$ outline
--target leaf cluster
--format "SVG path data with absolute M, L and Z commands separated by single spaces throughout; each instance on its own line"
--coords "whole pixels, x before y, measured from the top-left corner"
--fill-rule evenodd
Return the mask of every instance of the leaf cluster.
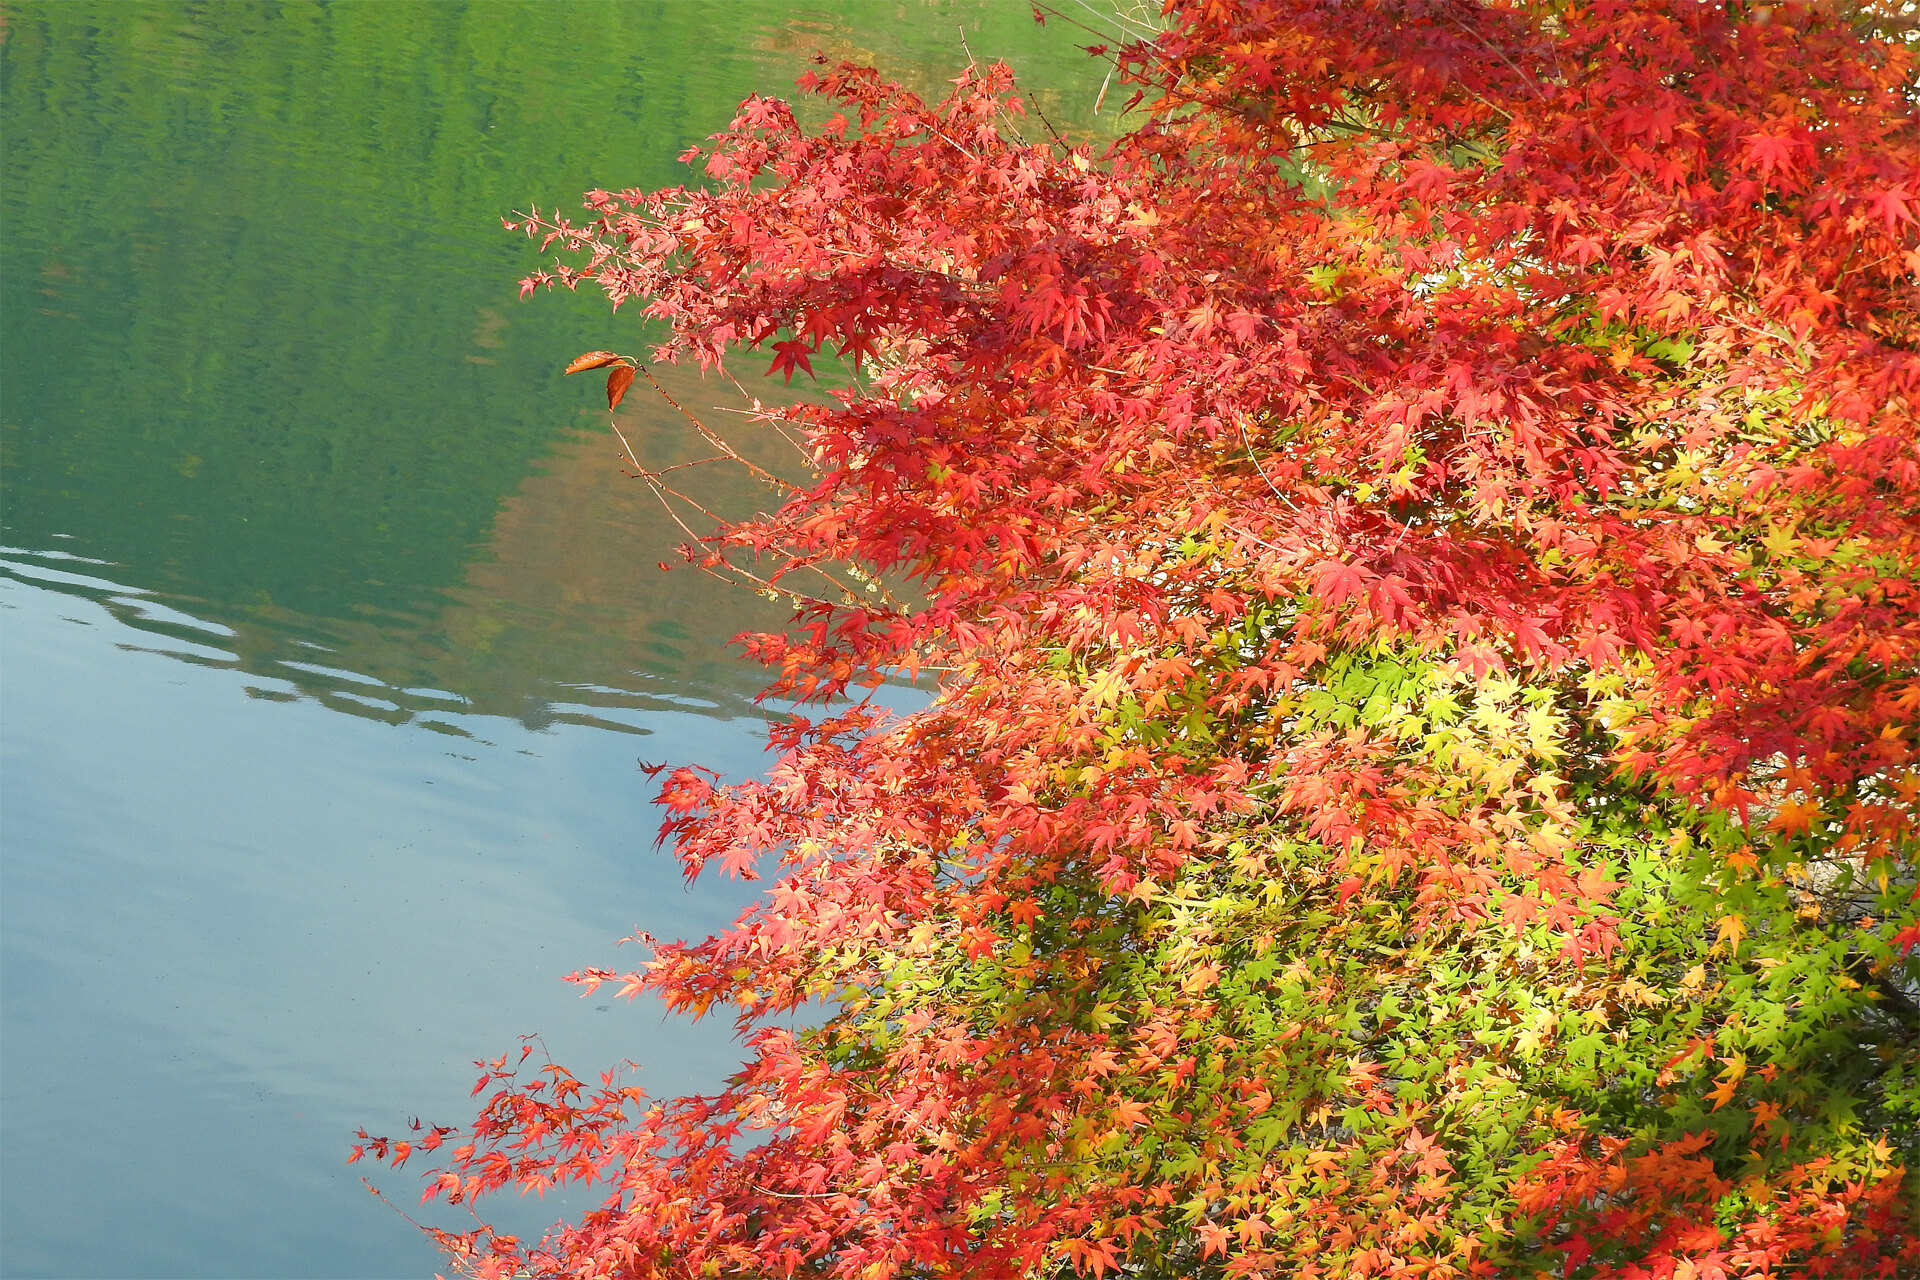
M 1915 1133 L 1920 1131 L 1920 725 L 1919 152 L 1911 48 L 1866 7 L 1198 0 L 1170 5 L 1166 30 L 1113 53 L 1143 112 L 1108 149 L 1028 140 L 1010 72 L 974 66 L 934 105 L 853 66 L 809 79 L 842 113 L 812 132 L 781 101 L 753 98 L 703 152 L 708 187 L 588 194 L 589 221 L 531 214 L 516 224 L 567 256 L 526 286 L 593 282 L 669 328 L 653 358 L 721 363 L 759 346 L 787 379 L 840 359 L 851 374 L 831 402 L 763 412 L 811 469 L 774 512 L 713 530 L 689 555 L 796 602 L 793 628 L 747 641 L 805 715 L 777 727 L 769 775 L 731 787 L 692 769 L 665 775 L 663 832 L 689 867 L 768 877 L 764 900 L 717 937 L 658 946 L 643 970 L 576 974 L 696 1014 L 732 1009 L 752 1056 L 719 1095 L 667 1100 L 491 1065 L 485 1109 L 435 1188 L 458 1197 L 577 1178 L 602 1185 L 606 1203 L 533 1247 L 481 1233 L 449 1239 L 476 1274 L 1330 1277 L 1887 1275 L 1920 1267 Z M 938 695 L 910 716 L 854 698 L 863 683 L 928 673 Z M 643 360 L 595 351 L 574 367 L 614 367 L 622 395 Z M 831 1016 L 801 1031 L 776 1016 L 820 1001 Z

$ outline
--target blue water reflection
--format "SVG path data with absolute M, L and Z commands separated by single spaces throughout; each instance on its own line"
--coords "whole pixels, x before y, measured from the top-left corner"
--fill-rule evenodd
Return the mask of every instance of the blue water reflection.
M 347 1137 L 359 1122 L 399 1124 L 416 1111 L 448 1121 L 470 1114 L 468 1062 L 539 1031 L 559 1060 L 597 1067 L 637 1057 L 651 1089 L 710 1088 L 738 1062 L 725 1029 L 570 996 L 556 976 L 576 966 L 637 961 L 611 944 L 643 923 L 653 933 L 702 933 L 745 901 L 741 885 L 683 886 L 673 859 L 655 851 L 632 738 L 561 721 L 535 731 L 512 719 L 443 710 L 438 719 L 464 736 L 336 712 L 247 671 L 178 661 L 96 601 L 11 580 L 0 585 L 0 656 L 6 675 L 0 754 L 5 789 L 6 891 L 0 902 L 0 1044 L 4 1044 L 5 1273 L 10 1276 L 383 1276 L 432 1273 L 434 1258 L 401 1221 L 368 1208 L 356 1174 L 342 1163 Z M 758 722 L 654 710 L 648 753 L 745 772 L 759 765 Z M 552 1220 L 562 1202 L 507 1208 L 530 1226 Z M 409 1177 L 384 1179 L 408 1203 Z

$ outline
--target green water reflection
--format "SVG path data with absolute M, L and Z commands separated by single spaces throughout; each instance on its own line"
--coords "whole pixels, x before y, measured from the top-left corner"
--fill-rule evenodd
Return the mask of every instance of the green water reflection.
M 5 535 L 27 573 L 56 551 L 100 562 L 103 577 L 156 594 L 209 631 L 130 612 L 137 626 L 226 650 L 235 665 L 284 678 L 348 711 L 405 719 L 450 703 L 488 712 L 632 724 L 593 709 L 703 701 L 724 712 L 744 705 L 759 677 L 719 652 L 718 639 L 780 621 L 770 607 L 686 573 L 661 579 L 653 567 L 680 538 L 590 435 L 592 388 L 557 383 L 555 366 L 580 349 L 642 342 L 593 296 L 516 299 L 512 282 L 536 259 L 499 225 L 507 209 L 568 201 L 587 184 L 658 186 L 688 179 L 675 154 L 722 124 L 745 92 L 786 86 L 809 50 L 880 59 L 935 87 L 965 38 L 975 55 L 1022 54 L 1036 85 L 1084 83 L 1083 54 L 1036 31 L 1023 4 L 856 4 L 816 10 L 774 3 L 389 3 L 10 4 L 5 11 L 0 338 L 8 372 L 0 413 Z M 627 425 L 662 449 L 674 448 L 679 424 L 637 399 Z M 716 501 L 741 512 L 765 497 L 717 479 Z M 1077 105 L 1052 92 L 1053 116 L 1072 118 Z M 681 388 L 705 405 L 712 388 Z

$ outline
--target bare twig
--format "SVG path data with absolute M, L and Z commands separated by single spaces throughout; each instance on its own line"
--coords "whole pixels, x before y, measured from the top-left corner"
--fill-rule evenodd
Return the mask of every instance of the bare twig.
M 708 443 L 770 485 L 792 494 L 801 492 L 799 487 L 787 482 L 741 455 L 700 419 L 685 408 L 662 387 L 644 362 L 636 362 L 639 371 L 662 398 L 692 424 L 698 432 Z

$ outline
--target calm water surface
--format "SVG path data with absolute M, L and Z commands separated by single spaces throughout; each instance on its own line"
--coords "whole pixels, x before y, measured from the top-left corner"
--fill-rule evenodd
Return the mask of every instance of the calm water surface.
M 712 1088 L 739 1057 L 724 1028 L 665 1021 L 656 1007 L 576 999 L 560 973 L 636 960 L 613 943 L 628 933 L 704 934 L 746 901 L 739 885 L 686 886 L 660 851 L 636 759 L 702 763 L 737 776 L 762 767 L 758 673 L 724 651 L 729 635 L 780 621 L 767 605 L 689 572 L 658 572 L 680 535 L 619 470 L 594 387 L 555 374 L 579 350 L 643 343 L 593 297 L 517 300 L 513 283 L 536 259 L 498 226 L 503 211 L 572 203 L 580 189 L 684 182 L 672 156 L 720 126 L 747 91 L 783 89 L 812 50 L 873 59 L 932 88 L 960 62 L 959 29 L 977 57 L 1010 56 L 1058 122 L 1084 119 L 1098 86 L 1068 33 L 1035 31 L 1019 3 L 392 3 L 7 3 L 0 11 L 0 360 L 0 875 L 0 1274 L 10 1277 L 392 1277 L 431 1274 L 439 1259 L 342 1164 L 353 1128 L 469 1118 L 470 1064 L 538 1031 L 557 1058 L 586 1072 L 632 1057 L 655 1091 Z M 621 412 L 623 430 L 654 460 L 688 456 L 677 422 L 636 395 Z M 536 1229 L 569 1207 L 555 1199 L 507 1208 L 516 1225 Z M 712 501 L 744 513 L 765 495 L 716 478 Z M 719 389 L 686 374 L 674 386 L 688 404 L 721 403 Z M 385 1174 L 381 1184 L 410 1206 L 412 1178 Z

